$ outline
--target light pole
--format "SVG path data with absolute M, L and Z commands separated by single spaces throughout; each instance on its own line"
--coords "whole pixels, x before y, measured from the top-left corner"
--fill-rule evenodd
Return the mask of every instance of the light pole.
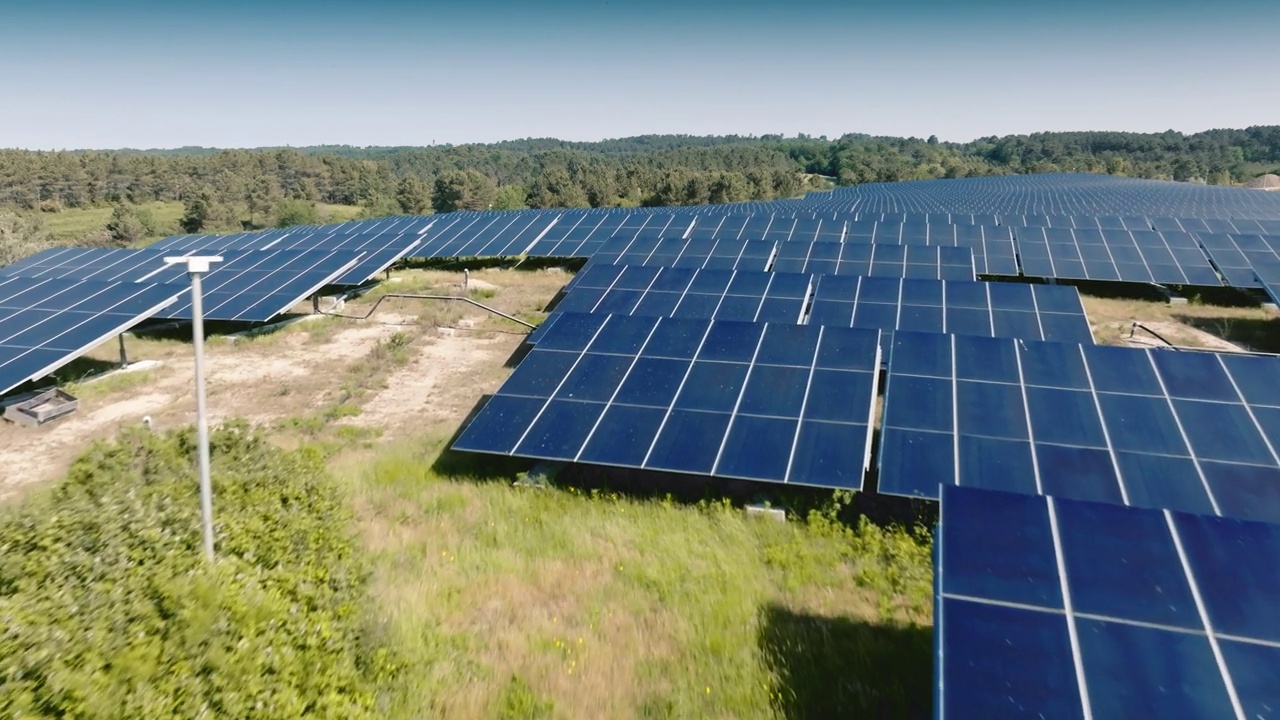
M 206 558 L 211 563 L 214 559 L 214 542 L 212 512 L 212 492 L 210 474 L 210 459 L 203 364 L 203 322 L 201 276 L 210 270 L 210 263 L 223 261 L 221 256 L 182 256 L 163 258 L 167 264 L 185 264 L 191 284 L 197 415 L 199 478 L 203 532 L 203 541 Z

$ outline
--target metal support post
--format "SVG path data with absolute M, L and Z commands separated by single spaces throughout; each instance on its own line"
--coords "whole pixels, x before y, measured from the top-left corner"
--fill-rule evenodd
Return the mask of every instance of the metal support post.
M 222 257 L 179 257 L 165 259 L 166 263 L 186 263 L 191 284 L 192 308 L 192 328 L 195 359 L 195 371 L 199 481 L 204 553 L 209 563 L 215 560 L 215 550 L 212 511 L 212 490 L 210 472 L 210 457 L 206 403 L 206 393 L 203 358 L 204 340 L 201 276 L 208 271 L 211 262 L 220 262 Z

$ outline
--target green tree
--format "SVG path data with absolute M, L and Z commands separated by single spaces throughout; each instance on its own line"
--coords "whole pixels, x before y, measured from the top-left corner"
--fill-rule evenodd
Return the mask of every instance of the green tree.
M 214 192 L 206 186 L 188 195 L 184 204 L 184 213 L 179 222 L 182 229 L 188 233 L 198 233 L 210 227 L 222 216 L 222 206 L 217 202 Z
M 256 217 L 267 215 L 275 205 L 280 193 L 278 184 L 274 177 L 262 175 L 253 180 L 248 186 L 245 197 L 249 215 L 249 225 L 254 226 Z
M 276 227 L 281 228 L 299 225 L 311 225 L 319 223 L 316 205 L 308 200 L 292 198 L 286 198 L 278 201 L 274 207 L 274 223 Z
M 431 206 L 431 196 L 427 185 L 415 176 L 406 176 L 398 183 L 396 199 L 402 212 L 409 215 L 421 215 L 426 213 Z
M 497 185 L 490 177 L 474 169 L 446 171 L 435 180 L 431 203 L 436 212 L 449 212 L 459 210 L 480 210 L 489 209 L 496 199 Z
M 710 180 L 708 201 L 713 204 L 740 202 L 750 199 L 752 190 L 751 185 L 743 174 L 738 172 L 716 172 Z
M 589 207 L 590 203 L 585 190 L 573 181 L 567 169 L 557 166 L 544 169 L 534 182 L 529 193 L 529 203 L 531 207 L 541 208 L 578 207 Z
M 38 213 L 24 214 L 0 210 L 0 266 L 7 265 L 34 254 L 51 246 L 53 242 L 44 226 L 42 217 Z
M 522 185 L 505 185 L 498 188 L 493 205 L 494 210 L 520 210 L 528 208 L 528 190 Z
M 800 177 L 795 172 L 784 170 L 775 170 L 772 174 L 773 191 L 775 196 L 781 198 L 788 198 L 799 194 L 801 187 Z
M 108 232 L 113 242 L 118 245 L 125 246 L 135 244 L 152 233 L 155 228 L 149 228 L 135 206 L 124 203 L 117 203 L 113 209 L 112 215 L 107 225 Z
M 393 197 L 379 193 L 366 198 L 361 203 L 362 211 L 359 216 L 365 219 L 389 217 L 401 214 L 402 212 L 400 203 Z

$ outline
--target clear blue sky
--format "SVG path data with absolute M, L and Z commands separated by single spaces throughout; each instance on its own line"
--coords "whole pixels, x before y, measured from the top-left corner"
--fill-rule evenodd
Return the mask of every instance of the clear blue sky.
M 464 2 L 319 0 L 63 1 L 51 6 L 32 2 L 0 8 L 0 147 L 61 148 L 306 145 L 420 145 L 540 137 L 588 140 L 653 133 L 829 135 L 858 132 L 963 141 L 982 136 L 1053 130 L 1185 131 L 1280 123 L 1280 2 L 1273 0 L 1064 1 L 950 0 L 756 2 L 752 0 L 469 0 Z

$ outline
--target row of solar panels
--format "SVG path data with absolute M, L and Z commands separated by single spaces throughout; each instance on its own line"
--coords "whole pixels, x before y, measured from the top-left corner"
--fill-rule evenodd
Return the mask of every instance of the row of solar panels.
M 327 247 L 359 235 L 369 239 L 398 234 L 419 234 L 434 247 L 429 254 L 443 257 L 506 254 L 557 255 L 544 244 L 540 250 L 529 242 L 521 243 L 521 234 L 549 242 L 602 240 L 623 237 L 768 240 L 772 241 L 870 238 L 875 241 L 917 244 L 941 244 L 957 234 L 962 241 L 982 236 L 973 226 L 983 227 L 988 235 L 1010 239 L 1013 235 L 996 227 L 1251 235 L 1280 235 L 1280 220 L 1206 220 L 1193 218 L 998 216 L 921 215 L 917 216 L 885 214 L 869 217 L 853 214 L 833 219 L 774 212 L 744 214 L 741 210 L 701 211 L 685 215 L 663 207 L 660 212 L 641 213 L 630 210 L 588 213 L 565 210 L 451 213 L 443 216 L 389 218 L 320 227 L 307 227 L 231 235 L 176 236 L 158 243 L 157 249 L 192 251 L 213 247 L 220 249 L 289 249 Z M 499 236 L 507 239 L 486 251 L 484 247 Z M 555 225 L 560 229 L 545 238 L 541 232 Z
M 837 188 L 829 193 L 811 193 L 805 200 L 791 204 L 814 212 L 968 213 L 1009 215 L 1118 216 L 1280 219 L 1280 195 L 1244 189 L 1089 174 L 1054 174 L 1049 174 L 879 183 Z
M 432 219 L 406 218 L 381 221 L 376 231 L 355 234 L 317 230 L 258 237 L 258 250 L 379 249 L 413 243 L 412 257 L 601 257 L 621 262 L 664 262 L 681 266 L 753 267 L 743 259 L 765 258 L 764 269 L 860 275 L 870 271 L 865 243 L 965 247 L 973 249 L 976 272 L 986 275 L 1207 286 L 1266 287 L 1261 279 L 1280 272 L 1280 236 L 1199 234 L 1183 231 L 934 225 L 924 225 L 908 234 L 905 225 L 872 226 L 872 235 L 850 234 L 853 223 L 742 215 L 722 216 L 699 225 L 687 217 L 665 213 L 564 216 L 556 213 L 476 213 Z M 200 236 L 167 240 L 160 248 L 172 252 L 219 252 L 252 247 L 255 236 Z M 844 253 L 861 253 L 855 260 L 842 257 Z
M 793 323 L 877 329 L 887 333 L 900 330 L 1084 342 L 1093 341 L 1078 291 L 1071 286 L 976 282 L 970 277 L 953 280 L 888 273 L 884 276 L 846 276 L 740 270 L 694 269 L 655 265 L 608 265 L 592 261 L 577 275 L 544 323 L 529 338 L 535 344 L 568 313 L 590 313 L 695 319 Z
M 60 248 L 49 250 L 0 269 L 0 395 L 30 380 L 44 377 L 109 338 L 145 320 L 190 320 L 192 312 L 185 267 L 165 264 L 165 250 Z M 413 250 L 418 241 L 388 238 L 386 243 L 369 243 L 345 249 L 226 250 L 203 279 L 203 310 L 205 319 L 238 322 L 263 322 L 291 309 L 296 303 L 326 287 L 360 285 Z

